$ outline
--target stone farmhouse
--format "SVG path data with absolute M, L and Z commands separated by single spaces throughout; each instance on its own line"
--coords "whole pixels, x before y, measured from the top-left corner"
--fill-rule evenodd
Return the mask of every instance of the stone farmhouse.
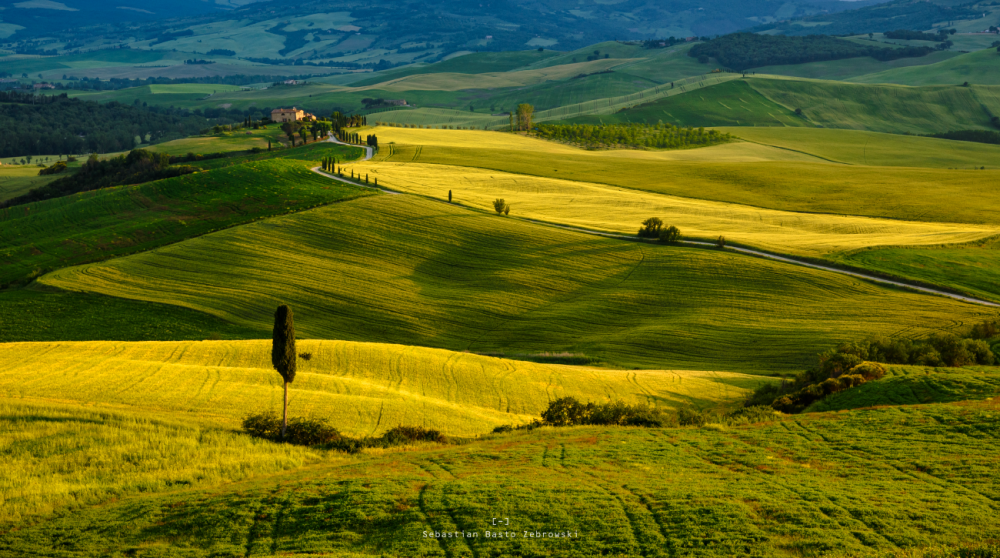
M 271 113 L 271 120 L 274 122 L 281 123 L 295 121 L 315 121 L 316 117 L 312 114 L 304 112 L 303 110 L 293 107 L 290 109 L 274 109 Z

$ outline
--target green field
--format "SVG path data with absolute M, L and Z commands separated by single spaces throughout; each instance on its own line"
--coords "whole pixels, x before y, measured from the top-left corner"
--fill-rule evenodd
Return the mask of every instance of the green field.
M 56 271 L 40 279 L 47 286 L 188 307 L 248 328 L 267 327 L 270 309 L 283 301 L 296 308 L 296 326 L 304 337 L 401 343 L 479 352 L 562 353 L 582 354 L 617 366 L 756 372 L 797 369 L 811 362 L 815 354 L 837 341 L 907 330 L 909 335 L 978 320 L 987 310 L 945 299 L 889 290 L 840 275 L 711 250 L 650 246 L 594 237 L 487 215 L 411 196 L 375 196 L 226 230 L 129 257 Z
M 921 57 L 905 58 L 884 62 L 868 57 L 794 64 L 759 67 L 752 70 L 759 74 L 769 74 L 812 79 L 856 81 L 867 83 L 885 83 L 877 80 L 868 81 L 868 77 L 883 72 L 891 72 L 901 68 L 917 73 L 923 72 L 930 65 L 960 56 L 957 52 L 941 51 Z
M 73 511 L 30 521 L 0 535 L 0 546 L 6 554 L 35 556 L 156 554 L 204 557 L 213 555 L 468 556 L 598 556 L 802 556 L 970 556 L 990 554 L 923 553 L 919 550 L 983 544 L 999 536 L 994 444 L 1000 409 L 991 401 L 792 416 L 758 425 L 729 428 L 630 429 L 589 427 L 539 430 L 495 437 L 454 447 L 423 447 L 351 457 L 325 457 L 280 446 L 251 445 L 246 438 L 122 414 L 7 403 L 3 419 L 5 440 L 33 439 L 32 450 L 16 445 L 8 460 L 42 466 L 42 474 L 18 482 L 49 487 L 45 495 L 32 491 L 12 502 L 25 516 L 48 505 L 47 495 L 90 481 L 84 502 L 116 499 L 103 505 L 81 506 L 72 498 Z M 118 456 L 148 456 L 124 478 L 85 466 Z M 579 533 L 577 538 L 524 538 L 523 531 Z M 428 538 L 423 532 L 476 531 L 479 537 Z M 172 466 L 163 472 L 147 470 L 148 459 L 161 459 Z M 75 462 L 79 477 L 64 480 L 60 465 Z M 517 538 L 485 537 L 485 531 L 516 533 Z M 242 465 L 221 470 L 217 464 L 235 459 Z M 298 463 L 305 465 L 289 472 L 274 472 Z M 260 477 L 237 480 L 254 472 Z
M 6 165 L 0 166 L 0 202 L 25 194 L 30 190 L 45 185 L 60 177 L 54 175 L 42 176 L 38 174 L 41 169 L 35 165 L 15 166 Z
M 990 120 L 992 114 L 1000 114 L 1000 87 L 981 85 L 961 88 L 961 84 L 917 87 L 851 84 L 841 82 L 770 79 L 755 77 L 747 80 L 751 87 L 772 101 L 791 110 L 801 109 L 809 123 L 823 127 L 857 129 L 893 133 L 929 133 L 963 129 L 993 129 Z
M 930 85 L 957 85 L 966 82 L 978 85 L 1000 85 L 1000 54 L 993 48 L 987 49 L 960 55 L 928 66 L 908 67 L 898 68 L 852 77 L 849 81 L 860 83 L 890 83 L 917 86 Z
M 990 400 L 1000 395 L 1000 378 L 995 367 L 967 368 L 929 368 L 914 366 L 893 366 L 885 378 L 822 399 L 808 408 L 807 412 L 836 411 L 868 407 L 906 405 L 977 400 Z
M 196 83 L 78 94 L 101 102 L 264 111 L 294 105 L 319 115 L 363 110 L 362 98 L 405 99 L 411 107 L 368 114 L 369 127 L 348 130 L 379 138 L 373 159 L 361 160 L 362 149 L 323 142 L 286 149 L 280 128 L 192 137 L 148 147 L 163 154 L 229 154 L 190 163 L 197 173 L 0 209 L 0 485 L 0 557 L 220 558 L 224 557 L 645 558 L 994 558 L 1000 554 L 1000 494 L 996 442 L 1000 426 L 1000 366 L 940 367 L 886 364 L 886 376 L 837 392 L 870 363 L 833 372 L 822 397 L 799 415 L 754 408 L 744 421 L 729 414 L 785 379 L 828 372 L 830 350 L 843 343 L 969 334 L 972 325 L 1000 320 L 1000 309 L 800 265 L 804 260 L 880 274 L 1000 303 L 1000 146 L 921 137 L 931 132 L 991 129 L 1000 109 L 1000 57 L 995 50 L 959 54 L 989 37 L 968 35 L 949 51 L 883 63 L 865 58 L 765 68 L 743 78 L 687 56 L 691 42 L 662 50 L 612 41 L 569 52 L 531 50 L 454 55 L 445 61 L 256 90 Z M 273 55 L 286 41 L 272 26 L 306 41 L 289 55 L 325 62 L 337 51 L 358 62 L 408 62 L 421 47 L 435 55 L 489 45 L 485 38 L 365 51 L 379 31 L 353 26 L 357 6 L 342 11 L 277 19 L 211 20 L 170 42 L 80 55 L 9 60 L 37 75 L 155 72 L 262 72 L 271 68 L 229 58 L 209 67 L 179 64 L 190 52 L 232 47 L 240 56 Z M 585 149 L 507 130 L 509 111 L 521 102 L 535 105 L 535 122 L 616 123 L 641 122 L 716 128 L 736 139 L 703 149 Z M 330 445 L 303 447 L 255 438 L 239 430 L 248 413 L 281 412 L 286 393 L 290 418 L 319 418 L 351 438 L 378 437 L 401 425 L 438 430 L 448 439 L 343 452 Z M 536 423 L 553 401 L 568 396 L 583 402 L 649 405 L 669 427 L 557 426 Z M 275 308 L 283 303 L 294 309 L 298 371 L 287 392 L 271 358 Z M 34 165 L 0 168 L 0 202 L 48 181 Z M 635 233 L 650 216 L 681 229 L 682 245 L 642 241 Z M 382 192 L 311 171 L 332 156 L 345 175 L 375 178 Z M 799 259 L 783 262 L 689 242 L 719 240 Z M 687 28 L 628 23 L 629 33 L 686 36 Z M 526 48 L 552 42 L 541 29 L 527 26 Z M 942 360 L 963 343 L 934 340 Z M 588 7 L 558 7 L 585 21 Z M 1000 336 L 983 335 L 1000 358 Z M 285 72 L 327 71 L 288 65 Z
M 810 126 L 808 122 L 794 114 L 793 110 L 778 105 L 763 96 L 743 81 L 730 81 L 703 89 L 682 94 L 632 108 L 612 115 L 589 116 L 567 119 L 571 123 L 588 123 L 592 124 L 607 123 L 640 122 L 654 123 L 660 121 L 680 126 Z
M 0 259 L 3 271 L 0 280 L 4 284 L 40 274 L 44 270 L 141 251 L 253 220 L 370 194 L 370 190 L 330 182 L 309 171 L 301 162 L 271 160 L 224 168 L 136 186 L 110 188 L 0 210 Z M 330 154 L 357 154 L 360 150 L 327 144 Z
M 991 169 L 1000 168 L 1000 146 L 988 144 L 850 130 L 791 128 L 762 128 L 731 127 L 718 129 L 752 142 L 797 152 L 806 153 L 829 161 L 855 165 L 960 169 L 970 169 L 984 167 Z
M 830 254 L 828 258 L 850 265 L 875 270 L 900 277 L 922 280 L 993 300 L 1000 300 L 1000 275 L 997 271 L 1000 263 L 1000 251 L 995 240 L 964 245 L 929 248 L 903 247 L 892 247 L 870 250 L 850 251 L 840 254 Z

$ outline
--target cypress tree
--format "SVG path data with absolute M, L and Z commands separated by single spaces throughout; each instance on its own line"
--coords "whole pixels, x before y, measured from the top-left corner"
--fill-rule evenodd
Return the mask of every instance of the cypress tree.
M 284 438 L 287 430 L 287 398 L 288 384 L 294 380 L 296 369 L 295 331 L 292 310 L 286 305 L 282 305 L 277 308 L 274 317 L 272 352 L 272 364 L 284 380 L 284 396 L 283 415 L 282 438 Z
M 449 190 L 448 195 L 448 202 L 451 203 L 452 201 L 452 192 L 453 191 Z

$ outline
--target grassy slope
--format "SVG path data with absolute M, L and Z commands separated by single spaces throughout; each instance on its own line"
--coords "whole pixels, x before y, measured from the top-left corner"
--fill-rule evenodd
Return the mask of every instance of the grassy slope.
M 1000 245 L 995 241 L 956 246 L 940 247 L 931 249 L 921 248 L 889 248 L 855 251 L 828 255 L 830 259 L 851 265 L 879 271 L 902 277 L 915 278 L 993 299 L 999 299 L 998 287 L 1000 281 Z
M 553 398 L 572 396 L 584 400 L 647 403 L 668 409 L 685 408 L 717 409 L 731 407 L 766 380 L 758 376 L 718 372 L 627 371 L 515 361 L 435 349 L 383 344 L 299 340 L 297 351 L 313 355 L 309 360 L 300 360 L 296 377 L 289 391 L 290 416 L 314 416 L 329 419 L 338 429 L 353 436 L 378 435 L 399 425 L 418 425 L 440 430 L 450 436 L 474 436 L 487 433 L 500 424 L 523 424 L 538 416 Z M 82 343 L 19 343 L 0 345 L 0 392 L 5 397 L 95 404 L 132 411 L 153 410 L 210 425 L 238 428 L 247 412 L 280 408 L 283 384 L 270 363 L 270 340 L 161 343 L 86 342 Z
M 411 161 L 423 163 L 473 167 L 541 177 L 583 181 L 644 190 L 671 195 L 754 206 L 785 211 L 853 215 L 927 222 L 997 224 L 996 210 L 1000 207 L 1000 196 L 989 186 L 996 181 L 998 171 L 895 168 L 890 172 L 874 167 L 796 162 L 755 162 L 736 158 L 726 161 L 699 160 L 679 161 L 672 152 L 589 152 L 539 140 L 495 132 L 422 130 L 380 127 L 376 132 L 383 147 L 394 141 L 402 158 L 403 145 L 421 146 L 409 150 Z M 946 190 L 939 187 L 943 183 L 950 185 Z
M 0 291 L 0 343 L 23 341 L 53 341 L 114 340 L 118 341 L 228 339 L 262 338 L 268 335 L 268 328 L 252 328 L 233 324 L 207 314 L 183 308 L 92 294 L 65 292 L 31 286 L 21 289 L 7 289 Z
M 809 125 L 787 108 L 777 105 L 750 87 L 743 81 L 729 81 L 710 87 L 659 100 L 611 115 L 576 117 L 568 122 L 592 123 L 643 122 L 654 123 L 661 121 L 681 126 L 804 126 Z
M 513 71 L 547 59 L 560 54 L 552 51 L 539 52 L 534 50 L 507 52 L 489 52 L 473 53 L 453 58 L 433 64 L 417 65 L 388 72 L 381 72 L 370 78 L 353 83 L 352 86 L 361 87 L 377 84 L 411 75 L 442 73 L 455 73 L 476 74 Z
M 368 194 L 370 190 L 332 183 L 310 172 L 304 163 L 284 160 L 272 160 L 238 166 L 135 186 L 111 188 L 0 210 L 0 282 L 5 283 L 26 277 L 44 270 L 145 250 L 236 224 Z M 330 146 L 326 148 L 332 153 L 358 153 L 358 149 Z
M 889 375 L 882 379 L 824 398 L 809 407 L 808 412 L 834 411 L 877 406 L 919 404 L 988 399 L 1000 396 L 1000 378 L 995 367 L 982 367 L 977 369 L 959 368 L 927 368 L 915 366 L 891 366 Z
M 1000 167 L 1000 146 L 985 144 L 852 130 L 801 128 L 759 128 L 731 127 L 718 129 L 753 142 L 798 152 L 807 153 L 831 161 L 860 165 L 904 167 L 961 168 L 966 169 L 984 167 L 995 169 Z
M 889 290 L 842 276 L 753 258 L 707 250 L 661 247 L 606 239 L 475 213 L 445 204 L 408 196 L 377 196 L 238 227 L 126 258 L 57 271 L 40 280 L 47 285 L 190 307 L 248 327 L 267 327 L 273 307 L 283 301 L 296 309 L 297 328 L 303 337 L 401 343 L 482 352 L 568 352 L 588 355 L 616 365 L 656 368 L 746 371 L 790 370 L 810 364 L 816 353 L 838 341 L 878 334 L 924 334 L 923 324 L 956 324 L 979 320 L 985 310 L 945 299 Z
M 992 129 L 990 114 L 1000 114 L 1000 100 L 994 86 L 961 87 L 957 86 L 927 86 L 918 88 L 890 85 L 869 85 L 784 79 L 771 79 L 755 77 L 747 79 L 747 83 L 770 100 L 789 109 L 801 109 L 810 123 L 825 127 L 855 129 L 894 133 L 928 133 L 962 129 Z
M 916 86 L 931 85 L 957 85 L 966 82 L 979 85 L 1000 85 L 1000 54 L 993 48 L 964 54 L 927 66 L 897 68 L 853 77 L 849 81 L 860 83 L 890 83 Z
M 864 79 L 869 75 L 876 75 L 881 72 L 894 71 L 899 68 L 905 68 L 914 72 L 919 72 L 930 65 L 957 57 L 958 53 L 946 51 L 938 51 L 923 57 L 905 58 L 884 62 L 868 57 L 773 66 L 755 68 L 754 72 L 761 74 L 770 74 L 814 79 L 858 81 L 868 83 L 886 83 L 878 81 L 868 81 Z
M 29 190 L 43 186 L 60 177 L 58 176 L 39 176 L 38 173 L 41 169 L 36 166 L 16 166 L 4 165 L 0 167 L 0 202 L 13 198 L 28 192 Z
M 210 428 L 149 409 L 128 413 L 71 405 L 37 402 L 28 403 L 7 397 L 0 405 L 0 442 L 5 447 L 2 455 L 5 471 L 18 471 L 18 475 L 5 475 L 0 490 L 0 525 L 27 525 L 41 517 L 80 510 L 124 496 L 174 491 L 183 487 L 216 485 L 295 468 L 331 458 L 309 449 L 268 443 L 230 432 Z
M 988 402 L 962 405 L 935 405 L 795 416 L 772 423 L 721 430 L 688 428 L 655 430 L 602 428 L 545 429 L 497 437 L 451 448 L 430 447 L 360 456 L 217 487 L 193 479 L 194 487 L 122 498 L 114 503 L 84 509 L 0 534 L 0 549 L 11 555 L 54 556 L 138 553 L 179 554 L 198 558 L 211 555 L 468 556 L 736 556 L 865 555 L 996 539 L 999 535 L 994 439 L 1000 408 Z M 76 420 L 50 422 L 44 433 L 46 463 L 59 448 L 55 440 L 114 426 L 114 419 L 89 422 L 82 416 Z M 580 537 L 557 539 L 522 538 L 523 531 L 577 531 Z M 424 538 L 424 531 L 478 531 L 478 538 Z M 513 531 L 518 538 L 485 538 L 486 531 Z M 98 450 L 86 447 L 67 454 L 81 461 Z M 492 517 L 510 518 L 509 528 L 492 526 Z
M 1000 234 L 1000 227 L 988 227 L 779 211 L 666 195 L 661 192 L 612 187 L 601 184 L 508 174 L 490 170 L 405 162 L 410 154 L 402 150 L 385 161 L 350 165 L 348 170 L 377 177 L 381 186 L 443 200 L 451 190 L 456 203 L 490 213 L 494 199 L 501 197 L 513 206 L 512 215 L 522 218 L 609 232 L 632 235 L 647 217 L 656 216 L 680 229 L 686 237 L 713 240 L 721 235 L 732 241 L 777 252 L 811 256 L 882 245 L 919 245 L 969 242 Z M 435 176 L 431 183 L 426 176 Z

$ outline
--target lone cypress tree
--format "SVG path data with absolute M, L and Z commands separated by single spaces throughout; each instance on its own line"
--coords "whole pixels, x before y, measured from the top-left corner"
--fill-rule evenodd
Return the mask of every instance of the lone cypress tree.
M 282 439 L 285 437 L 287 426 L 287 404 L 288 384 L 294 380 L 296 369 L 295 331 L 292 310 L 286 305 L 281 305 L 276 310 L 274 319 L 272 353 L 272 364 L 284 380 L 284 393 Z
M 448 195 L 448 202 L 451 203 L 452 201 L 452 192 L 453 191 L 449 190 Z

